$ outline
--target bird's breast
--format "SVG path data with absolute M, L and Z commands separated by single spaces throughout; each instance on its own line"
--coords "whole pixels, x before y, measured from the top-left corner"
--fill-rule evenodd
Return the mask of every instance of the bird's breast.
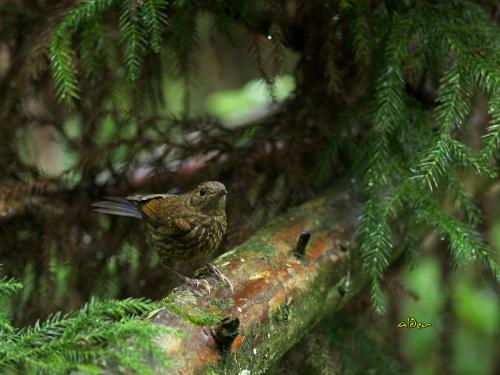
M 168 259 L 181 258 L 188 258 L 205 257 L 209 256 L 219 247 L 227 227 L 226 216 L 221 217 L 217 216 L 212 217 L 207 216 L 202 218 L 197 219 L 190 231 L 181 236 L 167 236 L 162 234 L 160 230 L 154 228 L 150 228 L 150 239 L 151 245 L 157 250 L 162 261 L 168 261 Z

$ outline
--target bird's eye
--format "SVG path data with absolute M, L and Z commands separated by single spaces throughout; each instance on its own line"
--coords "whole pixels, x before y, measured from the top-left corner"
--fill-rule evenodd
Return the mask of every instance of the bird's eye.
M 205 196 L 207 192 L 206 189 L 202 189 L 199 191 L 199 195 L 201 196 Z

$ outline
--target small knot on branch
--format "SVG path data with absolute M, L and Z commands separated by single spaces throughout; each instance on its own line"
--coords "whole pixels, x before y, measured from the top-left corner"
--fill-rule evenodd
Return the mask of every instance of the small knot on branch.
M 235 339 L 238 336 L 240 323 L 239 319 L 234 317 L 226 317 L 219 323 L 215 327 L 210 328 L 209 332 L 214 339 L 220 352 L 224 352 L 228 350 Z
M 306 251 L 306 247 L 310 239 L 311 234 L 309 230 L 305 229 L 301 233 L 298 240 L 296 245 L 292 253 L 295 257 L 299 259 L 303 259 L 305 255 Z

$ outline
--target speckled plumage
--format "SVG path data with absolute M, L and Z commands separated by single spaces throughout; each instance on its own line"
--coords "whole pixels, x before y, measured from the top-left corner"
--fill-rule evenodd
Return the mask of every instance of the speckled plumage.
M 215 181 L 204 182 L 188 193 L 177 195 L 166 194 L 134 195 L 123 198 L 108 198 L 108 200 L 95 203 L 93 205 L 95 211 L 110 214 L 133 217 L 144 220 L 147 224 L 148 231 L 148 242 L 158 253 L 162 263 L 168 267 L 174 259 L 198 259 L 210 257 L 219 246 L 227 228 L 225 209 L 227 191 L 222 183 Z

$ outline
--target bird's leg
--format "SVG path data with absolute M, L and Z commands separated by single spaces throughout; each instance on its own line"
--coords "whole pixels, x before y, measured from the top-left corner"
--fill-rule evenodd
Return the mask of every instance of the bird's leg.
M 222 273 L 214 264 L 208 262 L 204 262 L 210 272 L 215 276 L 221 280 L 224 284 L 228 285 L 232 293 L 234 290 L 234 288 L 232 283 L 229 278 Z
M 207 280 L 203 279 L 197 279 L 189 278 L 181 274 L 173 268 L 165 264 L 162 265 L 164 266 L 172 271 L 188 285 L 195 288 L 201 288 L 207 291 L 207 295 L 211 293 L 211 289 L 210 285 Z
M 199 279 L 189 278 L 184 276 L 183 278 L 184 282 L 192 287 L 196 288 L 200 287 L 207 291 L 207 293 L 209 296 L 211 292 L 211 288 L 210 285 L 207 280 L 203 279 Z

